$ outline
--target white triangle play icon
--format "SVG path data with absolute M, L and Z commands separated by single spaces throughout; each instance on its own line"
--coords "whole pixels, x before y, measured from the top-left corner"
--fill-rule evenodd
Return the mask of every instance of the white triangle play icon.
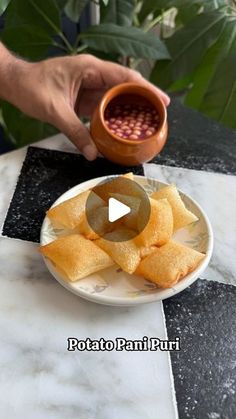
M 108 216 L 109 222 L 113 222 L 130 213 L 131 212 L 131 208 L 114 198 L 109 198 L 108 212 Z

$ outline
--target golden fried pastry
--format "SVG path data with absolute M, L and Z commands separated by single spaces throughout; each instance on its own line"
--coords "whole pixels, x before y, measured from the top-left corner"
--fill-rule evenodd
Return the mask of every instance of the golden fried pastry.
M 94 192 L 98 195 L 104 200 L 108 203 L 108 199 L 112 196 L 112 194 L 118 193 L 125 192 L 125 194 L 129 196 L 140 196 L 141 187 L 137 184 L 137 188 L 134 182 L 124 182 L 124 178 L 125 179 L 133 180 L 133 173 L 127 173 L 127 174 L 113 178 L 109 179 L 102 184 L 100 184 L 94 187 Z M 125 191 L 124 190 L 125 187 Z
M 110 233 L 105 234 L 103 238 L 96 240 L 95 243 L 102 249 L 126 272 L 132 274 L 136 269 L 140 261 L 140 252 L 138 247 L 135 243 L 133 239 L 133 232 L 130 230 L 124 228 L 122 229 L 117 229 Z
M 167 242 L 171 238 L 173 231 L 173 219 L 172 210 L 170 205 L 167 199 L 157 200 L 150 198 L 150 204 L 151 208 L 150 215 L 148 223 L 141 233 L 136 237 L 136 243 L 140 246 L 149 247 L 153 245 L 161 246 Z M 138 222 L 142 222 L 142 215 L 140 214 Z
M 146 257 L 152 253 L 157 249 L 157 246 L 153 246 L 147 247 L 143 246 L 141 247 L 140 248 L 140 253 L 141 259 L 145 258 Z
M 176 284 L 179 280 L 196 268 L 206 255 L 173 241 L 170 241 L 163 246 L 158 248 L 152 253 L 141 261 L 135 273 L 136 274 L 142 276 L 163 288 L 169 288 Z
M 47 215 L 50 219 L 54 226 L 59 228 L 61 227 L 66 228 L 72 230 L 77 227 L 81 220 L 85 211 L 86 202 L 90 193 L 89 206 L 89 210 L 94 210 L 97 208 L 105 205 L 105 202 L 98 196 L 94 193 L 89 190 L 79 194 L 72 198 L 67 200 L 60 204 L 52 208 L 47 211 Z
M 106 253 L 93 242 L 78 234 L 75 234 L 62 237 L 44 246 L 40 246 L 40 252 L 52 262 L 56 268 L 63 276 L 66 279 L 74 282 L 102 269 L 112 266 L 114 263 L 107 253 Z
M 123 218 L 123 224 L 128 228 L 133 230 L 137 230 L 137 226 L 139 213 L 140 204 L 141 200 L 137 197 L 130 196 L 116 193 L 112 193 L 111 196 L 124 204 L 128 206 L 133 210 Z
M 174 225 L 174 231 L 198 220 L 198 218 L 190 211 L 186 207 L 180 196 L 179 192 L 174 184 L 172 184 L 162 188 L 151 195 L 152 198 L 157 200 L 167 198 L 172 208 L 173 213 Z
M 84 235 L 87 239 L 94 240 L 113 230 L 115 226 L 120 225 L 117 223 L 112 223 L 108 221 L 108 207 L 106 206 L 97 208 L 93 211 L 89 212 L 87 217 L 86 213 L 84 213 L 83 217 L 78 227 L 78 232 Z M 87 221 L 89 216 L 89 222 Z

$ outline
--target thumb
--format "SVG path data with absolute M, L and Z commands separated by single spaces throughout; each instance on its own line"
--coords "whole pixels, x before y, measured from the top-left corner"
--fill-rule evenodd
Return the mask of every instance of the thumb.
M 69 107 L 64 107 L 63 112 L 61 112 L 59 119 L 55 124 L 60 131 L 66 135 L 75 146 L 79 149 L 86 159 L 91 161 L 96 159 L 98 152 L 96 147 L 91 138 L 89 131 L 80 120 L 76 114 L 74 110 Z

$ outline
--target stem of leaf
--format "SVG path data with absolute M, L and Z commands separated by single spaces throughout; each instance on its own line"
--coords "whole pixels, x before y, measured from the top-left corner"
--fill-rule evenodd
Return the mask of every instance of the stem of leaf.
M 132 59 L 134 60 L 130 61 L 129 66 L 130 68 L 135 69 L 136 69 L 138 65 L 139 65 L 142 60 L 141 58 L 136 58 L 138 59 Z
M 163 18 L 163 15 L 160 15 L 158 16 L 154 19 L 152 21 L 148 22 L 144 25 L 143 30 L 144 32 L 148 32 L 150 30 L 154 27 L 155 27 L 157 23 L 161 22 Z
M 71 53 L 72 54 L 74 53 L 74 49 L 73 47 L 67 39 L 63 33 L 64 32 L 59 31 L 58 34 L 58 35 L 64 43 L 67 48 L 67 51 Z
M 54 46 L 66 52 L 68 52 L 68 49 L 64 46 L 55 41 L 53 41 L 53 46 Z
M 85 44 L 82 45 L 75 50 L 77 51 L 75 52 L 80 53 L 86 50 L 87 49 L 87 45 Z
M 134 26 L 139 27 L 140 25 L 139 20 L 137 14 L 134 14 L 133 18 L 133 22 Z

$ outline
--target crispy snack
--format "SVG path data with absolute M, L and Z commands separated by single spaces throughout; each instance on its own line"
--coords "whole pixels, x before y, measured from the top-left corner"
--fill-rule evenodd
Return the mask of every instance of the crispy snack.
M 124 228 L 122 229 L 118 229 L 110 233 L 105 234 L 103 238 L 96 240 L 96 244 L 102 249 L 126 272 L 132 274 L 136 269 L 139 264 L 140 260 L 140 252 L 138 247 L 132 238 L 134 233 L 130 230 Z
M 180 196 L 178 191 L 175 185 L 171 184 L 153 193 L 152 193 L 151 197 L 156 200 L 167 198 L 172 208 L 173 213 L 174 225 L 174 230 L 180 229 L 185 226 L 198 220 L 198 218 L 190 211 L 186 207 Z
M 140 253 L 141 259 L 143 259 L 152 253 L 157 249 L 157 246 L 153 246 L 147 247 L 144 246 L 140 247 Z
M 56 268 L 63 276 L 66 279 L 74 282 L 102 269 L 112 266 L 114 263 L 108 254 L 107 254 L 93 242 L 88 240 L 79 234 L 75 234 L 62 237 L 54 241 L 47 245 L 40 247 L 40 252 L 52 262 Z
M 79 225 L 78 226 L 78 231 L 79 233 L 84 235 L 87 239 L 94 240 L 113 230 L 115 226 L 119 225 L 117 221 L 117 223 L 110 223 L 108 220 L 108 208 L 106 205 L 105 207 L 101 207 L 97 208 L 93 211 L 90 212 L 89 216 L 90 224 L 88 221 L 86 213 L 84 213 L 83 217 Z
M 105 202 L 98 196 L 94 193 L 89 190 L 79 194 L 72 198 L 67 200 L 64 202 L 52 208 L 47 211 L 47 215 L 50 219 L 54 226 L 59 228 L 61 227 L 66 228 L 72 230 L 77 227 L 81 220 L 85 211 L 86 202 L 88 197 L 91 192 L 93 198 L 89 200 L 90 206 L 90 210 L 94 210 L 97 208 L 105 205 Z
M 131 172 L 124 175 L 113 178 L 109 181 L 108 180 L 104 183 L 98 185 L 93 188 L 94 192 L 98 195 L 104 200 L 108 203 L 108 199 L 110 198 L 112 194 L 117 193 L 121 193 L 124 188 L 124 184 L 125 186 L 125 194 L 131 196 L 135 196 L 140 195 L 140 187 L 135 188 L 135 181 L 133 184 L 130 182 L 124 182 L 124 179 L 127 179 L 133 181 L 133 173 Z
M 173 231 L 173 219 L 172 210 L 170 205 L 167 199 L 157 200 L 150 198 L 151 211 L 150 214 L 149 222 L 140 234 L 135 239 L 136 243 L 140 246 L 149 247 L 153 245 L 161 246 L 167 242 L 171 238 Z M 140 214 L 139 220 L 142 219 Z
M 124 218 L 123 223 L 127 228 L 129 228 L 133 230 L 137 230 L 137 225 L 138 221 L 139 211 L 141 200 L 137 197 L 130 196 L 116 193 L 112 193 L 111 196 L 121 202 L 128 206 L 132 209 L 131 213 L 126 215 Z
M 142 276 L 163 288 L 169 288 L 176 284 L 180 279 L 195 269 L 206 255 L 173 241 L 170 241 L 163 246 L 158 248 L 152 253 L 141 261 L 135 273 L 136 274 Z

